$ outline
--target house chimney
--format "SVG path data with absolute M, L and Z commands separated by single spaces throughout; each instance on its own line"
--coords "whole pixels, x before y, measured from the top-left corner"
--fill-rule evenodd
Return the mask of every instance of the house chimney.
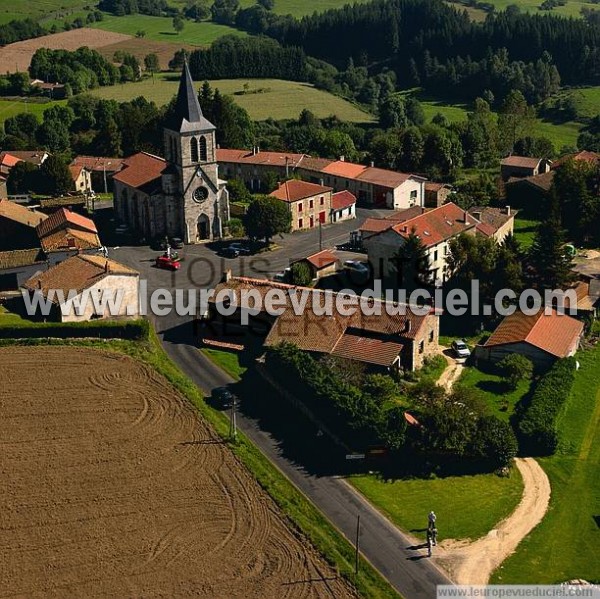
M 252 154 L 254 157 L 257 153 L 257 147 L 255 146 L 253 146 L 252 150 Z
M 232 270 L 230 269 L 228 269 L 224 271 L 221 282 L 226 283 L 230 281 L 232 277 Z
M 345 160 L 345 156 L 343 155 L 342 154 L 339 158 L 340 161 L 344 162 Z
M 373 168 L 375 167 L 375 165 L 374 161 L 371 161 L 370 163 L 370 167 Z
M 506 208 L 506 213 L 509 217 L 511 214 L 511 207 L 512 206 L 508 205 L 504 207 Z
M 324 186 L 324 179 L 322 178 L 320 178 L 320 185 L 323 186 Z
M 468 213 L 465 209 L 464 214 L 464 223 L 467 225 L 469 225 Z

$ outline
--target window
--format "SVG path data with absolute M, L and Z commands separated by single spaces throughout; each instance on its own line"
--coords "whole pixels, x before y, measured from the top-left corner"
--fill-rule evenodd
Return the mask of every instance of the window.
M 323 206 L 324 204 L 324 198 L 322 195 L 320 198 L 320 205 Z
M 303 210 L 303 204 L 304 203 L 300 202 L 298 204 L 298 212 L 302 212 Z
M 434 341 L 434 332 L 435 331 L 431 330 L 429 336 L 429 341 L 430 343 Z
M 438 250 L 435 250 L 434 253 L 434 262 L 437 262 L 438 258 Z
M 301 217 L 298 221 L 298 228 L 301 229 L 303 228 L 303 220 Z
M 419 350 L 418 348 L 419 354 L 425 353 L 424 352 L 424 342 L 422 339 L 419 343 Z
M 309 207 L 311 210 L 314 206 L 314 201 L 315 200 L 311 199 L 309 201 Z
M 207 151 L 207 142 L 205 137 L 201 136 L 200 138 L 199 145 L 200 161 L 205 162 L 208 160 Z
M 198 142 L 196 138 L 192 137 L 190 141 L 190 145 L 191 159 L 192 162 L 197 163 L 199 160 Z
M 446 256 L 448 253 L 448 245 L 445 245 L 444 248 L 444 255 Z
M 416 201 L 418 196 L 418 191 L 416 190 L 412 190 L 410 193 L 410 197 L 411 201 Z

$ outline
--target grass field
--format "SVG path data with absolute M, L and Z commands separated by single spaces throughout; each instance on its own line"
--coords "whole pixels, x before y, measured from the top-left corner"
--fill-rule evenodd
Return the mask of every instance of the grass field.
M 236 102 L 248 111 L 251 118 L 255 120 L 296 118 L 305 107 L 321 118 L 335 114 L 342 120 L 354 122 L 367 122 L 374 120 L 372 116 L 364 112 L 349 102 L 304 83 L 270 79 L 240 80 L 217 80 L 209 82 L 213 88 L 219 88 L 222 93 L 233 96 Z M 168 103 L 177 90 L 178 82 L 172 75 L 162 74 L 153 81 L 149 79 L 140 82 L 95 89 L 92 93 L 100 97 L 122 101 L 126 101 L 142 95 L 160 105 Z M 237 92 L 242 92 L 244 83 L 250 83 L 250 90 L 264 88 L 267 92 L 242 95 L 233 95 Z
M 521 245 L 523 249 L 528 249 L 532 244 L 540 221 L 535 220 L 529 220 L 517 217 L 515 218 L 514 235 L 516 239 Z
M 163 17 L 156 17 L 145 15 L 128 15 L 120 17 L 105 14 L 104 20 L 91 25 L 96 28 L 135 36 L 138 30 L 146 31 L 146 38 L 171 43 L 175 45 L 189 44 L 197 46 L 205 46 L 210 44 L 221 36 L 233 33 L 246 36 L 244 32 L 222 25 L 209 22 L 197 23 L 185 20 L 185 26 L 182 32 L 178 34 L 173 30 L 171 18 Z
M 485 0 L 495 6 L 496 10 L 504 10 L 510 5 L 516 5 L 520 7 L 521 11 L 535 13 L 546 14 L 546 11 L 538 10 L 543 0 Z M 550 12 L 550 14 L 571 17 L 580 17 L 580 11 L 583 6 L 590 8 L 598 8 L 595 4 L 578 0 L 567 0 L 566 5 L 556 8 Z
M 577 373 L 574 388 L 559 425 L 561 442 L 559 452 L 556 456 L 539 460 L 551 480 L 552 493 L 549 512 L 541 523 L 519 546 L 516 552 L 495 573 L 492 579 L 493 583 L 556 583 L 572 579 L 580 578 L 598 583 L 600 579 L 600 553 L 598 549 L 600 542 L 600 378 L 598 374 L 600 367 L 600 346 L 577 354 L 581 367 Z
M 0 100 L 0 125 L 8 118 L 22 112 L 29 112 L 38 116 L 41 122 L 43 112 L 54 105 L 63 105 L 67 102 L 65 100 L 57 101 L 51 101 L 44 103 L 7 100 Z
M 484 399 L 489 409 L 491 414 L 507 422 L 514 410 L 515 405 L 529 392 L 530 386 L 530 381 L 521 381 L 516 390 L 512 391 L 506 389 L 501 376 L 495 373 L 490 372 L 486 372 L 474 367 L 466 367 L 457 384 L 462 387 L 471 388 L 479 392 Z
M 493 474 L 441 478 L 428 480 L 416 479 L 388 482 L 374 475 L 362 475 L 353 477 L 348 481 L 384 513 L 401 529 L 415 533 L 420 537 L 424 537 L 423 529 L 427 527 L 427 515 L 432 509 L 436 514 L 440 541 L 447 539 L 476 539 L 486 534 L 500 521 L 512 512 L 521 498 L 523 485 L 519 470 L 513 469 L 509 478 L 501 478 Z
M 559 91 L 552 99 L 565 99 L 571 96 L 575 101 L 578 118 L 587 119 L 597 116 L 600 112 L 600 86 L 589 86 L 591 87 L 573 88 L 565 88 Z
M 212 348 L 203 348 L 199 350 L 218 366 L 236 380 L 240 380 L 245 372 L 247 371 L 247 367 L 240 364 L 239 356 L 239 352 L 219 350 Z

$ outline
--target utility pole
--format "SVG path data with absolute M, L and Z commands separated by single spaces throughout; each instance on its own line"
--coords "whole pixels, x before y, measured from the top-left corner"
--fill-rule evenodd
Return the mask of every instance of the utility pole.
M 359 547 L 360 525 L 360 514 L 358 514 L 357 519 L 356 535 L 355 550 L 355 575 L 358 576 L 359 568 Z
M 237 433 L 236 412 L 235 410 L 236 406 L 236 401 L 235 396 L 232 400 L 230 414 L 230 428 L 229 433 L 230 439 L 235 441 L 237 438 Z

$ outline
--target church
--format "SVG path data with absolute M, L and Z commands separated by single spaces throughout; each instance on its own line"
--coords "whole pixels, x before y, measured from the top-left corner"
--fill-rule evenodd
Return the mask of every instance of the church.
M 113 176 L 115 213 L 119 222 L 128 226 L 130 230 L 147 240 L 157 237 L 177 237 L 189 244 L 220 238 L 223 234 L 223 226 L 229 219 L 229 198 L 225 180 L 219 179 L 216 151 L 215 126 L 206 119 L 202 112 L 187 63 L 182 72 L 173 116 L 168 120 L 164 129 L 164 158 L 144 152 L 138 153 L 125 159 L 121 170 Z

